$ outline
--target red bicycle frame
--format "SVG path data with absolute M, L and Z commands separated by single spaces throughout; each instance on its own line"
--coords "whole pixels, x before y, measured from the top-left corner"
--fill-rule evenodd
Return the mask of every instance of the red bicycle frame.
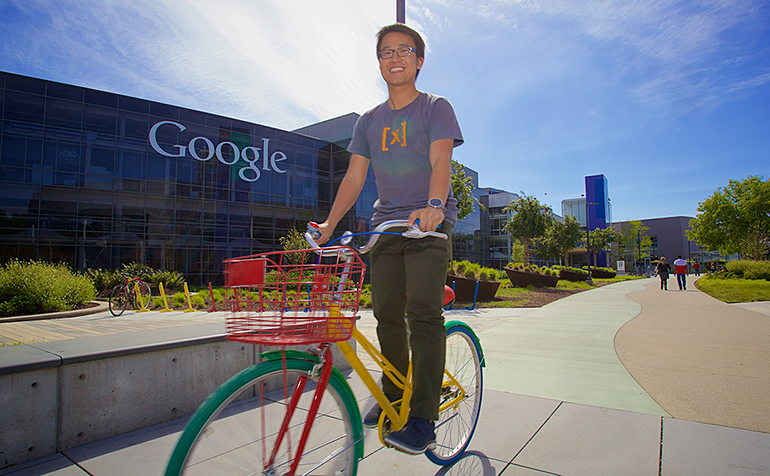
M 291 458 L 292 464 L 287 476 L 294 476 L 300 461 L 299 456 L 303 454 L 305 447 L 322 399 L 332 373 L 333 361 L 331 347 L 327 345 L 324 351 L 321 372 L 305 424 L 301 438 L 298 443 L 295 455 Z M 278 455 L 279 449 L 288 431 L 291 421 L 307 383 L 310 376 L 303 376 L 297 381 L 293 394 L 282 423 L 269 459 L 264 465 L 264 469 L 272 467 Z M 286 355 L 284 349 L 283 356 L 284 370 L 286 366 Z M 284 372 L 284 389 L 287 389 L 286 376 Z M 290 441 L 288 452 L 291 453 Z M 266 420 L 263 413 L 262 421 Z M 262 406 L 264 410 L 264 401 Z

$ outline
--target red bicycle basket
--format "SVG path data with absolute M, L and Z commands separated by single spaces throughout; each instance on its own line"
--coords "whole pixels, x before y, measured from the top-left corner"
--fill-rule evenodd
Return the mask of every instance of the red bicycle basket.
M 226 292 L 225 302 L 231 311 L 226 320 L 227 337 L 231 340 L 254 344 L 281 345 L 297 345 L 344 341 L 350 338 L 355 322 L 366 267 L 358 254 L 348 247 L 328 247 L 324 249 L 325 257 L 321 259 L 313 250 L 283 251 L 233 258 L 224 261 L 224 273 Z M 352 256 L 350 261 L 343 259 L 343 255 Z M 336 255 L 328 256 L 336 250 Z

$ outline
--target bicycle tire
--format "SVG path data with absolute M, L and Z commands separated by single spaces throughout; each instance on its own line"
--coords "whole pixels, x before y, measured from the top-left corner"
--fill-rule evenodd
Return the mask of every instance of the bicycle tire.
M 457 461 L 468 447 L 476 428 L 480 412 L 483 392 L 483 356 L 478 339 L 471 330 L 461 325 L 449 325 L 447 331 L 447 342 L 445 368 L 460 384 L 467 393 L 456 405 L 451 406 L 439 414 L 439 419 L 436 423 L 436 433 L 437 445 L 436 449 L 427 451 L 426 456 L 434 463 L 440 465 L 450 465 Z M 457 386 L 452 384 L 446 379 L 441 394 L 441 406 L 459 396 Z
M 211 394 L 190 419 L 170 458 L 165 472 L 165 476 L 190 475 L 234 475 L 257 474 L 284 475 L 289 468 L 292 459 L 286 455 L 299 440 L 304 424 L 305 409 L 309 406 L 316 388 L 312 380 L 308 382 L 281 448 L 277 463 L 265 469 L 264 460 L 272 448 L 272 439 L 283 421 L 285 410 L 294 390 L 292 385 L 300 375 L 306 376 L 313 371 L 314 362 L 295 359 L 286 359 L 286 381 L 282 359 L 257 364 L 236 374 Z M 352 391 L 340 372 L 334 368 L 296 474 L 341 475 L 355 475 L 359 459 L 363 456 L 363 430 L 360 414 Z
M 111 314 L 116 317 L 120 316 L 125 310 L 129 301 L 127 289 L 124 285 L 116 285 L 112 290 L 108 302 L 108 307 Z
M 136 310 L 142 308 L 148 310 L 151 298 L 151 290 L 149 286 L 146 282 L 140 280 L 137 283 L 139 290 L 139 295 L 134 294 L 134 306 Z M 141 306 L 139 299 L 141 296 Z

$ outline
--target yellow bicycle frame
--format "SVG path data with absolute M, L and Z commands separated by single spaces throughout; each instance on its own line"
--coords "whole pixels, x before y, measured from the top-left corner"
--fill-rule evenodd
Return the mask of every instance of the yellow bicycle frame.
M 359 358 L 348 341 L 336 342 L 337 346 L 362 380 L 383 411 L 378 432 L 380 440 L 384 446 L 382 427 L 385 415 L 391 421 L 391 431 L 398 431 L 405 425 L 409 414 L 409 404 L 412 392 L 412 367 L 410 362 L 406 378 L 373 346 L 369 340 L 354 327 L 352 332 L 352 336 L 382 370 L 384 374 L 394 382 L 396 386 L 404 390 L 402 399 L 391 403 Z M 443 381 L 442 388 L 450 385 L 457 388 L 457 395 L 451 400 L 440 406 L 439 413 L 443 412 L 450 408 L 458 405 L 465 397 L 466 391 L 454 377 L 445 368 L 444 372 L 448 380 Z M 394 406 L 401 405 L 398 412 Z

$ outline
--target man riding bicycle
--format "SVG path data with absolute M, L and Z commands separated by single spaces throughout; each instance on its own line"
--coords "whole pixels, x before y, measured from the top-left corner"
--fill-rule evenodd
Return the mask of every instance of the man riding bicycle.
M 439 231 L 449 236 L 448 240 L 432 237 L 416 240 L 390 235 L 382 236 L 371 252 L 371 277 L 374 314 L 378 321 L 377 332 L 383 354 L 402 374 L 407 375 L 410 347 L 412 352 L 414 388 L 410 403 L 410 417 L 404 428 L 387 436 L 384 441 L 399 450 L 412 454 L 420 454 L 436 446 L 434 421 L 438 419 L 439 397 L 443 376 L 446 332 L 442 309 L 447 266 L 451 256 L 451 231 L 457 220 L 457 210 L 450 183 L 452 151 L 464 141 L 452 107 L 445 98 L 418 91 L 414 83 L 424 62 L 425 44 L 417 32 L 401 23 L 382 28 L 378 33 L 377 52 L 381 74 L 388 87 L 388 100 L 365 113 L 357 122 L 348 150 L 351 154 L 350 163 L 326 221 L 319 226 L 319 244 L 328 241 L 338 223 L 355 202 L 364 184 L 370 161 L 374 169 L 379 198 L 374 204 L 373 227 L 387 220 L 405 219 L 412 225 L 417 221 L 422 231 Z M 384 392 L 391 401 L 401 399 L 402 391 L 384 375 L 382 381 Z M 364 425 L 376 427 L 381 413 L 379 406 L 374 406 L 364 418 Z

